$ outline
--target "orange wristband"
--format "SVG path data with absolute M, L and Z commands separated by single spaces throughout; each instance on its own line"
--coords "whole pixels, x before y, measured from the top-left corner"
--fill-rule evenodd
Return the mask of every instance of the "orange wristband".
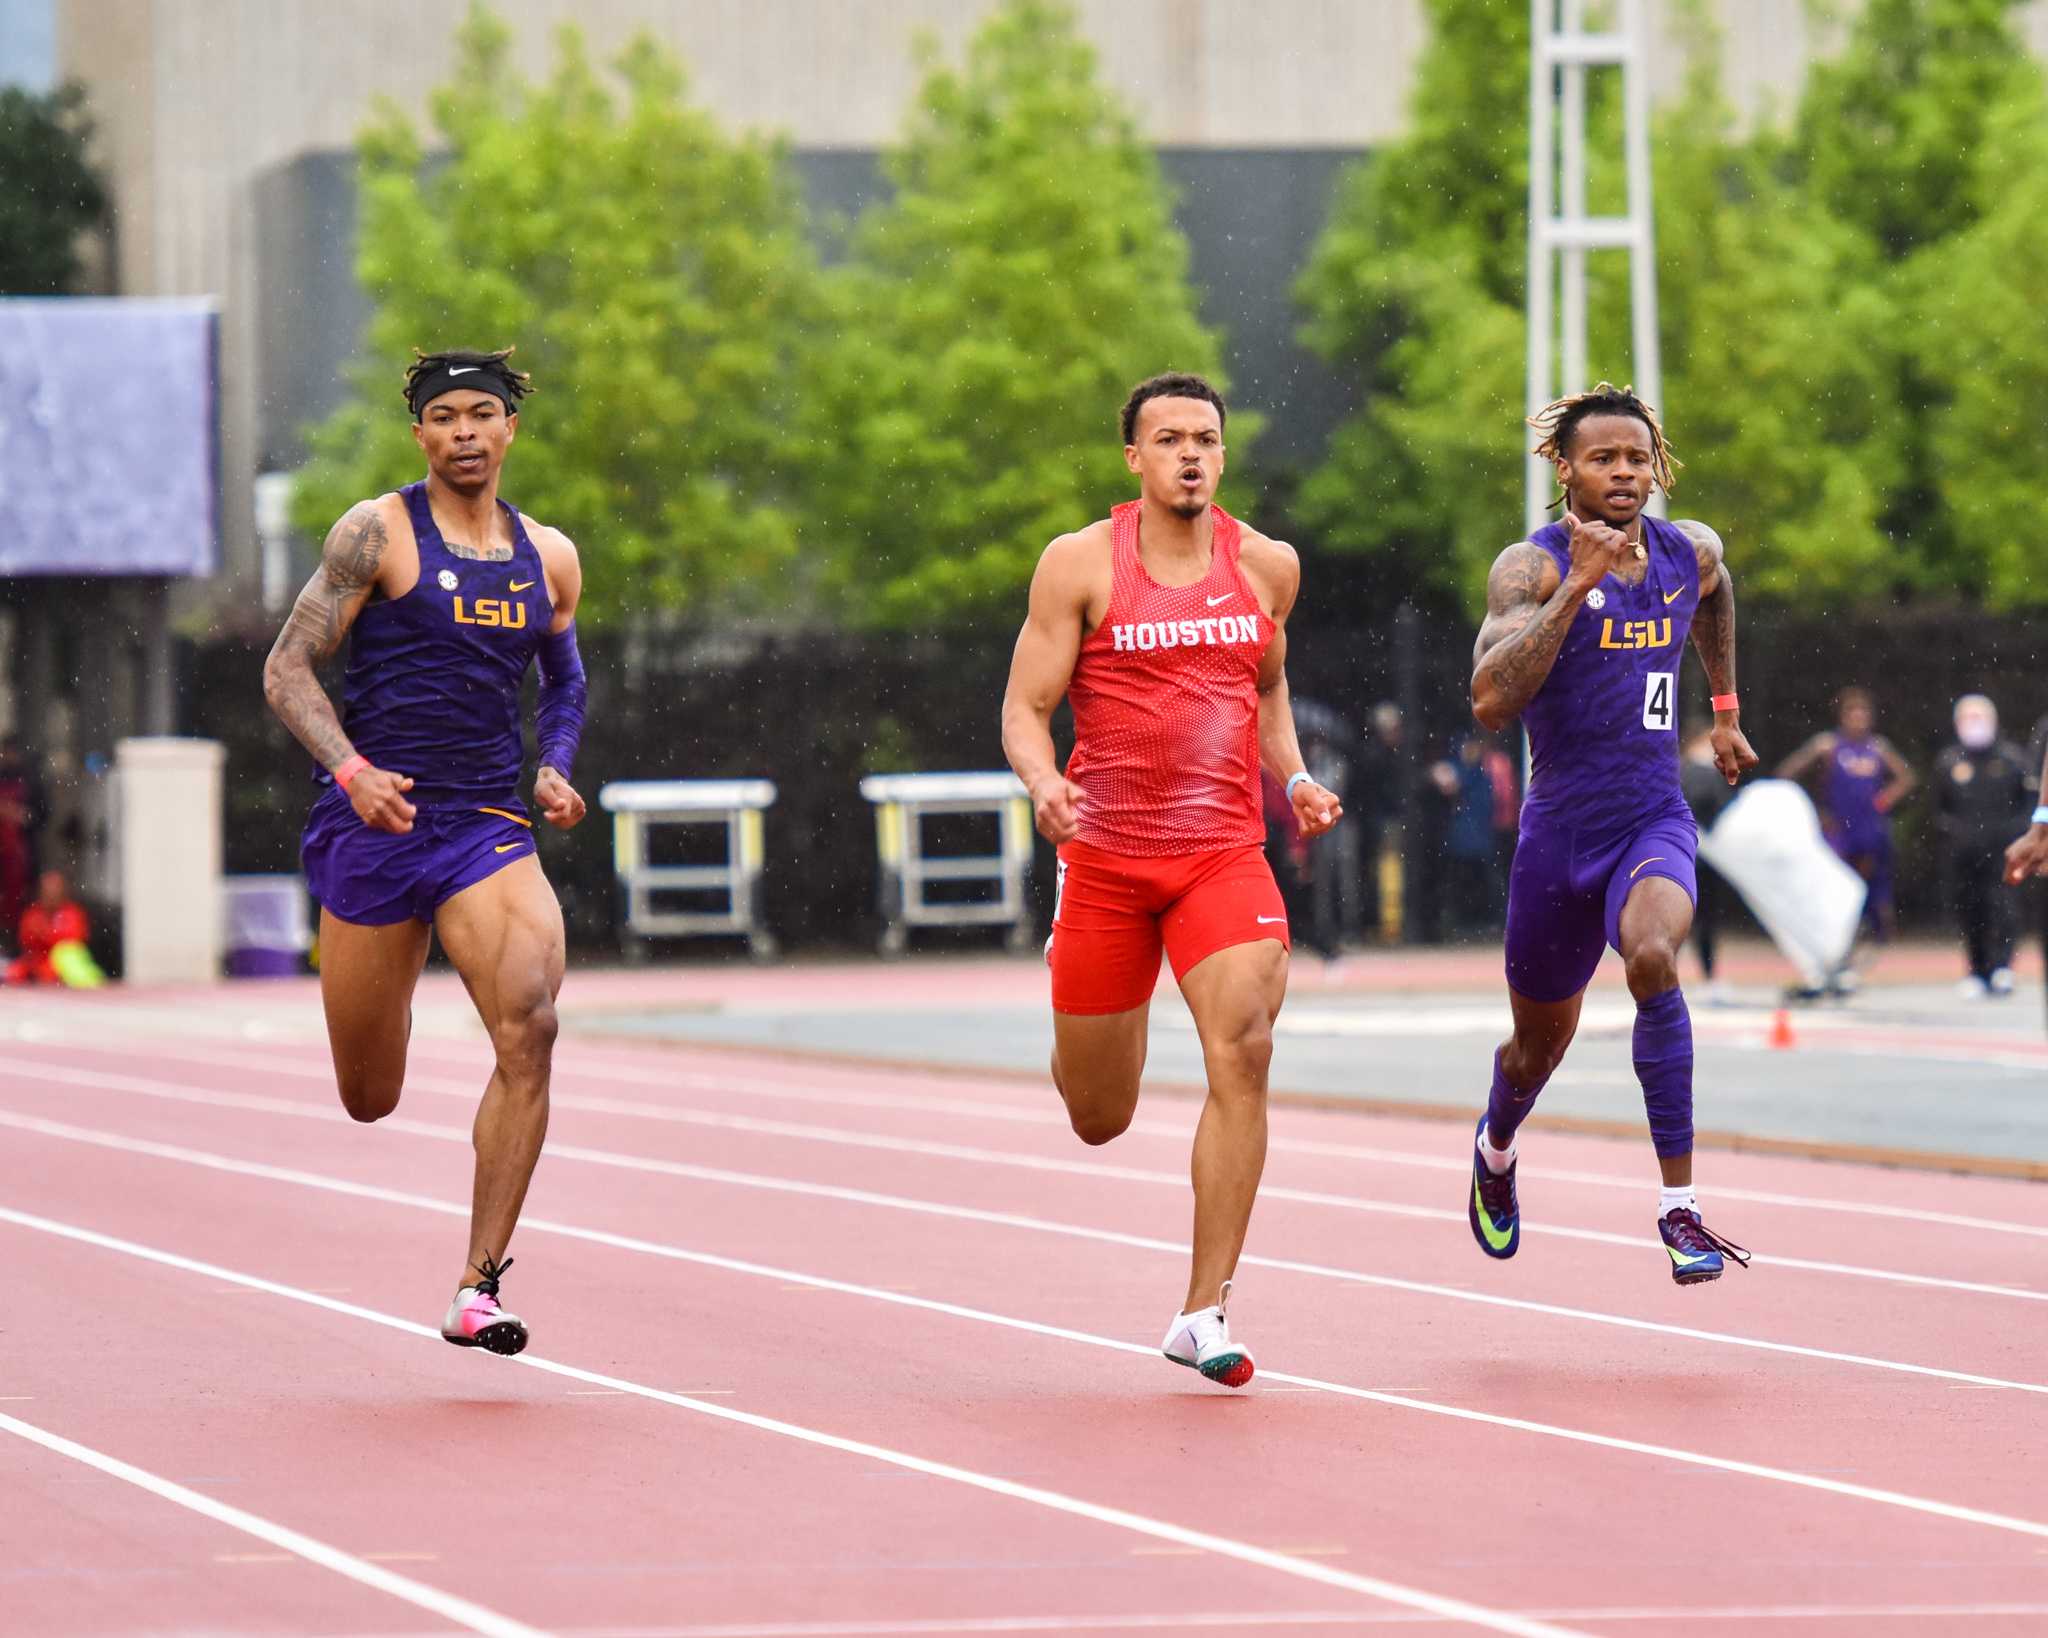
M 333 770 L 333 779 L 345 792 L 353 778 L 359 773 L 371 765 L 367 758 L 358 754 L 351 756 Z
M 1717 695 L 1711 696 L 1711 707 L 1717 713 L 1725 711 L 1736 711 L 1739 706 L 1739 696 L 1733 693 L 1723 695 Z

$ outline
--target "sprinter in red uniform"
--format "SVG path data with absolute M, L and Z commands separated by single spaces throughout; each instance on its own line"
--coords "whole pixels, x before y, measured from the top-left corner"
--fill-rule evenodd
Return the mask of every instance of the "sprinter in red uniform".
M 1224 467 L 1224 400 L 1199 376 L 1169 373 L 1138 385 L 1121 411 L 1126 463 L 1140 481 L 1140 498 L 1046 548 L 1032 581 L 1028 615 L 1016 646 L 1001 720 L 1007 758 L 1030 792 L 1039 831 L 1060 848 L 1059 889 L 1048 948 L 1054 1013 L 1053 1079 L 1083 1142 L 1106 1144 L 1132 1122 L 1146 1053 L 1149 1006 L 1164 949 L 1201 1037 L 1210 1088 L 1193 1147 L 1194 1256 L 1187 1295 L 1162 1344 L 1166 1357 L 1233 1388 L 1251 1380 L 1253 1357 L 1230 1339 L 1224 1308 L 1263 1167 L 1272 1025 L 1284 999 L 1289 941 L 1283 901 L 1262 852 L 1261 762 L 1281 780 L 1304 835 L 1321 835 L 1340 818 L 1339 801 L 1304 772 L 1284 676 L 1285 622 L 1300 584 L 1296 552 L 1242 525 L 1212 502 Z M 1063 775 L 1049 725 L 1063 695 L 1072 703 L 1077 743 Z

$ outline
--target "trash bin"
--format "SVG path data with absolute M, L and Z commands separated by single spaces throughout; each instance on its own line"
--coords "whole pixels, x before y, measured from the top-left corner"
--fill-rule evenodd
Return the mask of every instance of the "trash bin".
M 306 971 L 306 954 L 311 946 L 309 899 L 304 879 L 297 875 L 226 876 L 222 880 L 223 944 L 226 974 L 232 978 L 293 977 Z

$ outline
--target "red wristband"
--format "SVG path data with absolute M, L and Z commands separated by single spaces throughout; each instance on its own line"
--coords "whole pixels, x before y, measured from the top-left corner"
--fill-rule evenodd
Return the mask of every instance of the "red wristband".
M 333 779 L 345 792 L 353 778 L 359 773 L 371 765 L 366 757 L 357 754 L 351 756 L 333 770 Z
M 1711 697 L 1711 707 L 1717 713 L 1725 711 L 1736 711 L 1739 706 L 1739 696 L 1733 693 L 1722 695 L 1715 695 Z

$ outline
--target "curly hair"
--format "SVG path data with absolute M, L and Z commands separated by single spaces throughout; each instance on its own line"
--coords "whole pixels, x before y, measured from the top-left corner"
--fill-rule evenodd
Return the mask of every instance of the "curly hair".
M 1222 394 L 1202 376 L 1181 372 L 1167 372 L 1142 382 L 1132 389 L 1121 410 L 1120 423 L 1124 445 L 1134 444 L 1138 414 L 1143 404 L 1158 397 L 1182 397 L 1207 401 L 1217 409 L 1220 427 L 1227 422 L 1227 411 Z
M 1618 388 L 1603 380 L 1589 391 L 1561 398 L 1528 418 L 1527 424 L 1544 435 L 1533 452 L 1550 460 L 1562 459 L 1568 451 L 1573 433 L 1583 420 L 1593 415 L 1610 414 L 1629 416 L 1641 421 L 1649 431 L 1652 449 L 1652 475 L 1656 484 L 1667 496 L 1675 492 L 1677 470 L 1683 465 L 1673 452 L 1654 409 L 1637 397 L 1630 386 Z
M 409 409 L 417 419 L 425 406 L 414 400 L 420 387 L 447 366 L 472 367 L 485 371 L 503 388 L 513 407 L 534 389 L 529 373 L 513 369 L 506 361 L 515 349 L 508 347 L 494 351 L 453 349 L 427 353 L 414 349 L 414 363 L 407 368 L 403 392 Z

